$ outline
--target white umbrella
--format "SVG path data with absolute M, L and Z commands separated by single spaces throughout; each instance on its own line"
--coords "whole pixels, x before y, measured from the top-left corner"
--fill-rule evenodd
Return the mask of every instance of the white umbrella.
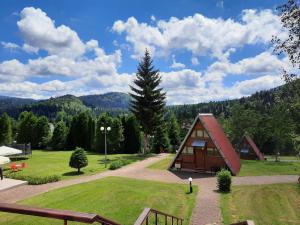
M 22 154 L 22 151 L 17 149 L 5 146 L 1 146 L 0 149 L 0 156 L 8 156 L 13 155 Z
M 10 159 L 7 157 L 0 156 L 0 165 L 2 165 L 6 164 L 10 162 Z

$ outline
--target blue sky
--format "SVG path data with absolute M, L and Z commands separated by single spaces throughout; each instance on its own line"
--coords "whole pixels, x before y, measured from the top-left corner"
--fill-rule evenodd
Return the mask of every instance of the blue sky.
M 67 94 L 81 95 L 105 93 L 111 91 L 129 92 L 128 86 L 132 81 L 139 60 L 145 48 L 149 49 L 154 59 L 154 64 L 161 72 L 163 79 L 162 85 L 167 92 L 168 104 L 194 103 L 206 101 L 237 98 L 249 95 L 257 91 L 271 88 L 283 84 L 280 75 L 282 69 L 290 66 L 285 56 L 273 55 L 270 41 L 273 35 L 285 36 L 275 9 L 285 1 L 256 1 L 252 0 L 234 1 L 209 0 L 151 1 L 123 1 L 119 0 L 105 1 L 88 0 L 84 1 L 16 1 L 1 1 L 0 18 L 0 95 L 36 98 L 45 98 Z

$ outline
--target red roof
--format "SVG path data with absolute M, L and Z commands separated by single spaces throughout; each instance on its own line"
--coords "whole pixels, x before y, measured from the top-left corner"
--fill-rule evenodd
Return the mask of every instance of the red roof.
M 209 134 L 212 140 L 216 146 L 219 150 L 231 172 L 235 175 L 239 172 L 241 166 L 240 159 L 238 155 L 230 142 L 226 136 L 222 128 L 219 124 L 215 117 L 211 114 L 199 114 L 199 118 L 201 121 L 203 125 Z
M 250 136 L 246 135 L 244 137 L 247 142 L 254 151 L 259 159 L 260 160 L 264 160 L 264 156 L 256 145 L 252 138 Z
M 190 135 L 193 129 L 193 128 L 198 120 L 199 119 L 208 133 L 215 145 L 219 150 L 220 153 L 224 159 L 228 167 L 232 173 L 232 174 L 236 175 L 239 171 L 241 166 L 240 159 L 238 155 L 228 139 L 225 134 L 218 122 L 212 114 L 199 114 L 196 118 L 194 122 L 182 143 L 176 155 L 170 164 L 169 167 L 170 169 L 174 164 L 176 159 L 179 155 L 187 139 Z

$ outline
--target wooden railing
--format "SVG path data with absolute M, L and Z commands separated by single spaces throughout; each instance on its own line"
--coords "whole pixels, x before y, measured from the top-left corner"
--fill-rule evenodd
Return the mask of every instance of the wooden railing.
M 120 224 L 113 221 L 100 216 L 96 214 L 82 213 L 64 210 L 50 209 L 33 207 L 14 204 L 0 203 L 0 211 L 4 212 L 20 214 L 35 216 L 40 217 L 44 217 L 56 219 L 63 220 L 64 224 L 65 225 L 67 225 L 68 221 L 72 221 L 90 224 L 97 222 L 103 225 L 120 225 Z
M 251 220 L 246 220 L 248 221 L 244 221 L 232 224 L 230 225 L 255 225 L 255 223 Z
M 121 225 L 118 223 L 100 216 L 96 214 L 82 213 L 64 210 L 42 208 L 13 204 L 4 203 L 0 203 L 0 211 L 3 212 L 19 214 L 35 216 L 40 217 L 45 217 L 55 219 L 63 220 L 64 225 L 67 225 L 68 221 L 72 221 L 90 224 L 95 223 L 99 223 L 103 225 Z M 183 219 L 169 214 L 164 213 L 154 209 L 149 208 L 145 208 L 136 221 L 133 225 L 142 225 L 144 224 L 148 225 L 150 221 L 150 216 L 154 215 L 153 221 L 155 225 L 162 224 L 166 225 L 170 222 L 169 224 L 176 225 L 183 225 Z M 248 220 L 242 222 L 231 224 L 232 225 L 254 225 L 253 221 Z
M 154 216 L 154 223 L 155 225 L 159 224 L 159 219 L 166 225 L 170 222 L 170 224 L 175 225 L 182 225 L 183 223 L 183 219 L 169 214 L 164 213 L 154 209 L 149 208 L 145 208 L 136 221 L 134 225 L 141 225 L 145 223 L 147 225 L 149 224 L 149 219 L 151 214 L 155 215 Z

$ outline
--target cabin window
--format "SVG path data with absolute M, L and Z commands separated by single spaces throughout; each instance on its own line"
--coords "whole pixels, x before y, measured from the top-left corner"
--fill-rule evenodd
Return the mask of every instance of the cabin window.
M 192 138 L 195 138 L 196 136 L 196 131 L 194 130 L 191 135 Z
M 203 137 L 203 130 L 197 130 L 197 137 Z
M 206 138 L 210 137 L 209 136 L 207 132 L 205 131 L 203 131 L 203 136 Z
M 219 152 L 217 148 L 207 148 L 207 154 L 213 156 L 220 156 Z
M 193 147 L 187 147 L 187 154 L 193 154 Z
M 193 154 L 193 147 L 184 147 L 182 153 L 185 154 Z

